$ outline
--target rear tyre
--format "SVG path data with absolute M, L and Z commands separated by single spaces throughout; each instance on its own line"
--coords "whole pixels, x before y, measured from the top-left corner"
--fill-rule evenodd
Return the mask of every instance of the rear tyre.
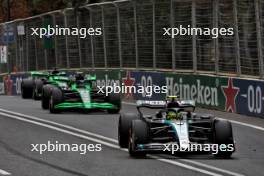
M 121 114 L 119 118 L 118 129 L 118 136 L 119 146 L 122 148 L 128 148 L 129 135 L 129 131 L 132 121 L 136 119 L 139 119 L 139 116 L 137 114 L 129 113 L 127 114 Z
M 35 80 L 34 84 L 33 95 L 33 99 L 36 100 L 40 100 L 42 95 L 40 94 L 42 94 L 43 82 L 41 80 L 37 79 L 38 80 Z
M 49 109 L 49 105 L 50 95 L 51 97 L 52 86 L 50 85 L 44 85 L 42 91 L 42 95 L 41 104 L 43 109 Z
M 111 93 L 105 98 L 107 98 L 107 102 L 108 102 L 116 106 L 116 108 L 114 109 L 107 109 L 108 113 L 113 114 L 119 113 L 119 112 L 121 108 L 121 98 L 120 94 L 116 93 Z
M 214 121 L 213 139 L 215 144 L 218 144 L 218 150 L 219 150 L 217 154 L 213 154 L 217 157 L 219 157 L 230 158 L 235 149 L 232 130 L 232 126 L 230 122 L 226 120 L 222 120 L 216 119 Z M 223 146 L 224 145 L 229 146 L 226 150 L 228 151 L 220 151 L 221 145 Z M 231 150 L 231 147 L 233 147 L 233 150 Z
M 27 99 L 32 98 L 33 95 L 34 81 L 30 79 L 23 79 L 21 83 L 21 95 L 23 99 Z
M 139 151 L 141 150 L 137 148 L 138 146 L 138 144 L 147 144 L 149 141 L 149 132 L 147 123 L 141 120 L 133 120 L 131 125 L 129 141 L 129 146 L 128 148 L 130 156 L 135 157 L 142 157 L 146 156 L 146 152 L 144 151 Z
M 63 92 L 58 88 L 53 88 L 51 94 L 49 101 L 49 107 L 50 113 L 59 113 L 61 112 L 60 109 L 55 108 L 55 106 L 63 102 Z

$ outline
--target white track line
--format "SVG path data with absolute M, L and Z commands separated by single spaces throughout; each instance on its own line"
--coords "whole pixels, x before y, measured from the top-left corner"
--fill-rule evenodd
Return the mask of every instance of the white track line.
M 264 128 L 259 126 L 254 125 L 241 122 L 233 120 L 227 120 L 230 121 L 232 123 L 240 125 L 245 126 L 259 130 L 264 131 Z M 224 118 L 219 118 L 222 119 Z
M 51 121 L 47 120 L 45 120 L 32 116 L 27 116 L 27 115 L 15 112 L 7 111 L 9 110 L 4 110 L 0 108 L 1 111 L 5 111 L 11 114 L 7 114 L 0 111 L 0 115 L 23 121 L 37 125 L 41 126 L 58 131 L 71 135 L 75 136 L 91 141 L 103 144 L 104 145 L 112 148 L 117 149 L 124 151 L 128 151 L 126 149 L 122 149 L 117 145 L 104 141 L 102 141 L 107 139 L 107 140 L 112 142 L 117 143 L 117 140 L 93 133 L 75 128 L 67 125 L 65 125 Z M 172 160 L 162 158 L 152 155 L 148 155 L 152 158 L 154 158 L 160 161 L 168 163 L 182 167 L 187 168 L 190 170 L 196 171 L 202 173 L 209 175 L 220 176 L 219 174 L 202 169 L 198 168 L 188 165 Z M 192 161 L 192 164 L 194 164 L 202 166 L 210 169 L 213 170 L 227 174 L 235 176 L 244 176 L 241 174 L 237 173 L 205 164 L 202 165 L 198 162 Z M 57 127 L 51 126 L 53 125 L 45 124 L 40 122 L 32 121 L 36 120 L 52 124 L 73 130 L 78 129 L 75 131 L 79 132 L 96 137 L 101 139 L 97 139 L 95 138 L 86 136 L 82 134 L 80 134 Z M 26 119 L 23 118 L 28 118 L 32 119 L 33 120 Z
M 10 175 L 12 174 L 4 170 L 0 169 L 0 175 Z
M 58 123 L 57 123 L 53 121 L 46 120 L 32 116 L 23 114 L 16 112 L 11 111 L 0 108 L 0 111 L 8 113 L 15 115 L 16 115 L 27 118 L 34 120 L 35 120 L 47 123 L 61 127 L 78 132 L 95 137 L 99 138 L 103 140 L 105 140 L 116 143 L 118 142 L 117 140 L 110 138 L 97 134 L 93 133 L 83 130 L 70 126 Z
M 174 165 L 188 169 L 199 172 L 203 173 L 207 175 L 211 175 L 213 174 L 215 176 L 222 176 L 222 174 L 217 174 L 210 171 L 204 170 L 202 168 L 202 170 L 193 166 L 187 165 L 177 161 L 166 159 L 156 156 L 152 155 L 148 155 L 149 157 L 157 160 L 160 161 L 168 163 Z
M 264 131 L 264 128 L 259 126 L 254 125 L 241 122 L 233 120 L 228 120 L 231 122 L 235 124 L 236 124 L 240 125 L 245 126 L 259 130 Z M 136 103 L 126 102 L 121 102 L 124 104 L 136 106 Z M 218 118 L 221 119 L 225 119 L 223 118 Z
M 209 169 L 221 172 L 223 172 L 223 170 L 214 166 L 211 166 L 200 162 L 196 162 L 191 160 L 184 159 L 180 159 L 178 160 L 183 161 L 185 162 L 194 164 L 194 165 L 203 167 Z M 235 176 L 240 176 L 242 175 L 234 172 L 233 172 L 225 170 L 224 173 Z
M 116 149 L 120 149 L 118 145 L 113 144 L 97 139 L 83 135 L 73 132 L 63 129 L 49 125 L 39 122 L 38 122 L 13 115 L 8 114 L 0 112 L 0 115 L 5 116 L 18 120 L 41 126 L 44 127 L 61 132 L 67 134 L 74 136 L 91 141 L 98 143 L 100 143 L 106 146 Z M 154 158 L 161 161 L 175 165 L 186 168 L 190 170 L 196 171 L 202 173 L 209 175 L 216 176 L 222 176 L 222 175 L 212 172 L 202 169 L 201 169 L 191 166 L 174 161 L 169 160 L 160 158 L 158 158 L 152 157 Z M 124 151 L 126 151 L 127 150 L 121 149 Z

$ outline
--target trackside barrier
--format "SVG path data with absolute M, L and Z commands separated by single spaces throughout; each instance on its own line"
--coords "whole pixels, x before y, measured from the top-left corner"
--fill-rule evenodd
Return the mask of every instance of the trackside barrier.
M 109 71 L 101 70 L 97 70 L 93 71 L 85 71 L 88 73 L 97 75 L 97 85 L 100 86 L 118 85 L 122 86 L 136 86 L 134 87 L 143 86 L 167 86 L 168 95 L 178 95 L 183 99 L 193 99 L 199 107 L 203 107 L 247 115 L 253 116 L 264 117 L 264 81 L 258 80 L 250 80 L 239 78 L 224 77 L 204 75 L 197 75 L 173 73 L 161 72 L 133 71 L 107 70 Z M 21 91 L 20 83 L 22 79 L 31 76 L 27 73 L 18 73 L 20 74 L 0 75 L 0 94 L 5 95 L 20 95 Z M 160 100 L 165 98 L 166 94 L 158 94 L 152 93 L 152 95 L 148 96 L 144 93 L 128 93 L 123 95 L 123 100 L 130 101 L 141 99 L 148 100 Z M 73 75 L 75 70 L 67 72 L 69 75 Z

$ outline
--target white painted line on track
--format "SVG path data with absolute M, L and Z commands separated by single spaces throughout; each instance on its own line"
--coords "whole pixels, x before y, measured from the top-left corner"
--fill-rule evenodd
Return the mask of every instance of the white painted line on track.
M 223 170 L 214 166 L 212 166 L 199 162 L 197 162 L 192 160 L 182 159 L 178 159 L 181 161 L 188 162 L 186 163 L 191 163 L 197 166 L 199 166 L 209 169 L 217 171 L 231 175 L 236 176 L 242 176 L 242 175 L 231 171 L 225 170 Z
M 78 132 L 95 137 L 112 142 L 117 143 L 118 141 L 114 139 L 108 138 L 104 136 L 97 134 L 93 133 L 83 130 L 67 125 L 62 124 L 58 123 L 57 123 L 53 121 L 46 120 L 32 116 L 23 114 L 21 113 L 11 111 L 0 108 L 0 111 L 7 113 L 9 113 L 15 115 L 16 115 L 27 118 L 34 120 L 35 120 L 47 123 L 61 127 Z
M 187 165 L 177 161 L 166 159 L 156 156 L 152 155 L 148 155 L 149 157 L 157 160 L 160 161 L 174 165 L 188 169 L 199 172 L 203 173 L 207 175 L 222 176 L 222 174 L 213 173 L 213 172 L 202 169 L 197 168 L 193 166 Z
M 0 175 L 10 175 L 12 174 L 4 170 L 0 169 Z
M 233 120 L 227 120 L 230 121 L 232 123 L 240 125 L 245 126 L 259 130 L 264 131 L 264 128 L 259 126 L 254 125 L 241 122 Z M 224 118 L 219 118 L 222 119 Z
M 74 136 L 91 141 L 98 143 L 100 143 L 111 148 L 118 149 L 118 150 L 127 151 L 127 149 L 122 149 L 117 145 L 117 140 L 93 133 L 75 128 L 70 126 L 66 126 L 62 124 L 47 120 L 45 120 L 32 116 L 28 116 L 24 114 L 13 112 L 6 110 L 0 108 L 1 111 L 5 111 L 11 114 L 8 114 L 0 111 L 0 115 L 8 117 L 22 121 L 41 126 L 61 132 L 67 134 Z M 203 169 L 202 169 L 176 161 L 159 157 L 157 156 L 151 155 L 147 155 L 151 158 L 153 158 L 157 160 L 181 167 L 187 168 L 187 169 L 214 176 L 221 176 L 221 174 L 220 174 Z M 244 175 L 219 168 L 205 164 L 202 165 L 198 162 L 192 161 L 192 164 L 208 168 L 208 169 L 227 174 L 235 176 L 244 176 Z M 47 124 L 43 123 L 42 122 L 50 123 L 51 124 L 55 124 L 58 126 L 70 128 L 71 130 L 78 129 L 76 130 L 78 131 L 74 132 L 64 129 Z M 86 135 L 75 133 L 78 132 L 81 131 L 81 133 L 86 132 L 85 134 L 89 135 L 92 134 L 92 136 L 94 137 L 84 136 Z M 104 141 L 102 141 L 107 139 L 109 141 L 116 143 L 116 144 L 114 144 Z M 92 137 L 102 138 L 103 140 L 98 139 Z M 39 122 L 33 120 L 43 121 Z M 26 118 L 31 118 L 29 119 L 24 119 Z M 21 117 L 18 116 L 23 116 Z
M 99 139 L 96 139 L 92 137 L 90 137 L 80 134 L 64 129 L 50 125 L 42 123 L 43 122 L 32 121 L 34 120 L 25 119 L 25 118 L 13 115 L 0 112 L 0 115 L 8 117 L 22 121 L 37 125 L 58 131 L 64 133 L 78 137 L 91 141 L 95 142 L 100 143 L 109 147 L 114 148 L 119 148 L 119 146 L 103 141 Z
M 254 125 L 241 122 L 233 120 L 228 120 L 231 122 L 235 124 L 236 124 L 240 125 L 245 126 L 259 130 L 264 131 L 264 128 L 259 126 Z M 124 104 L 136 106 L 136 103 L 128 102 L 121 102 Z M 223 118 L 218 118 L 221 119 L 225 119 Z M 225 120 L 227 120 L 226 118 Z

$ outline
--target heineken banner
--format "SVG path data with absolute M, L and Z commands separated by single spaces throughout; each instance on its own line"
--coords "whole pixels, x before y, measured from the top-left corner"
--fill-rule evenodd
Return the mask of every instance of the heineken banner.
M 162 93 L 158 94 L 154 93 L 146 97 L 146 93 L 137 93 L 133 95 L 133 99 L 143 99 L 160 100 L 164 99 L 169 95 L 176 95 L 182 99 L 191 99 L 196 101 L 199 106 L 216 108 L 217 109 L 225 109 L 225 97 L 223 93 L 223 87 L 222 86 L 227 84 L 227 78 L 222 78 L 206 76 L 188 75 L 180 74 L 162 73 L 140 72 L 128 72 L 124 73 L 122 79 L 126 86 L 131 85 L 140 86 L 138 85 L 147 86 L 153 86 L 158 85 L 159 87 L 166 86 L 167 90 L 166 94 Z
M 197 106 L 202 107 L 221 110 L 236 113 L 254 116 L 264 117 L 264 112 L 263 108 L 264 102 L 264 81 L 258 80 L 251 80 L 235 78 L 222 77 L 203 75 L 181 74 L 162 72 L 127 71 L 111 70 L 106 71 L 104 70 L 98 70 L 92 71 L 88 70 L 84 70 L 84 74 L 89 74 L 96 75 L 97 79 L 96 82 L 97 86 L 120 86 L 123 94 L 124 101 L 147 100 L 164 100 L 169 95 L 176 95 L 182 99 L 188 99 L 195 100 Z M 21 88 L 20 84 L 23 78 L 29 77 L 31 74 L 14 74 L 10 75 L 4 75 L 0 76 L 0 94 L 11 95 L 19 95 L 21 92 Z M 68 75 L 74 76 L 75 71 L 69 71 Z M 145 87 L 149 87 L 148 91 L 142 91 Z M 166 88 L 166 92 L 163 91 L 164 85 Z M 160 89 L 159 93 L 154 92 Z M 158 89 L 154 88 L 156 87 L 161 87 Z
M 262 81 L 251 80 L 239 79 L 229 79 L 230 83 L 230 87 L 229 95 L 230 97 L 234 97 L 235 101 L 236 108 L 234 112 L 236 112 L 242 114 L 253 116 L 257 116 L 264 117 L 264 107 L 263 109 L 264 101 L 264 82 Z M 228 101 L 232 101 L 232 98 L 231 100 Z

